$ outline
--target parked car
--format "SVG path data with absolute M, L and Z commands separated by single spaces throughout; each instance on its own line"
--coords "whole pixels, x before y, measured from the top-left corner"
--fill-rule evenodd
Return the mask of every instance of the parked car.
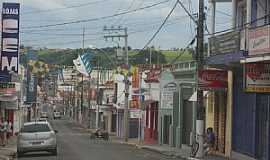
M 37 120 L 39 121 L 43 121 L 46 122 L 47 120 L 47 118 L 41 117 Z
M 61 113 L 57 111 L 56 110 L 53 114 L 53 118 L 56 119 L 60 119 L 61 117 Z
M 48 118 L 48 116 L 47 112 L 41 112 L 41 116 L 39 117 L 44 118 Z
M 23 154 L 27 152 L 44 151 L 50 152 L 54 155 L 57 155 L 57 149 L 56 132 L 58 131 L 54 131 L 48 121 L 44 122 L 46 121 L 39 122 L 41 121 L 34 121 L 36 122 L 32 122 L 24 123 L 23 127 L 18 134 L 17 149 L 18 158 L 19 157 L 23 155 Z

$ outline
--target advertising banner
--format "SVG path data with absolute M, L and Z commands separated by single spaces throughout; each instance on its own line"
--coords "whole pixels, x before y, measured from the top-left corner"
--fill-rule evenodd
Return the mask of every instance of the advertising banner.
M 2 14 L 2 27 L 1 48 L 1 71 L 4 71 L 4 74 L 9 74 L 9 71 L 14 71 L 12 72 L 18 73 L 18 63 L 19 43 L 19 34 L 20 8 L 20 4 L 18 3 L 3 3 Z
M 245 84 L 245 90 L 248 92 L 260 92 L 258 93 L 270 92 L 270 63 L 248 63 L 244 66 Z
M 221 70 L 199 70 L 199 74 L 198 81 L 199 79 L 199 84 L 198 84 L 200 89 L 205 90 L 218 89 L 222 89 L 227 88 L 228 80 L 228 76 L 227 71 Z
M 223 34 L 211 37 L 210 39 L 209 37 L 210 54 L 211 56 L 216 55 L 224 54 L 229 53 L 238 53 L 238 52 L 240 49 L 240 33 L 237 31 L 232 31 L 234 32 L 230 32 Z
M 269 25 L 267 25 L 265 26 L 252 29 L 249 30 L 248 38 L 249 46 L 249 55 L 258 55 L 266 53 L 270 53 L 270 34 L 269 29 L 270 29 Z
M 15 95 L 16 93 L 16 85 L 15 83 L 1 82 L 0 83 L 0 95 Z
M 26 96 L 26 102 L 27 104 L 31 103 L 35 103 L 37 98 L 37 81 L 36 77 L 32 74 L 28 72 L 27 79 L 27 88 L 26 93 L 27 91 Z

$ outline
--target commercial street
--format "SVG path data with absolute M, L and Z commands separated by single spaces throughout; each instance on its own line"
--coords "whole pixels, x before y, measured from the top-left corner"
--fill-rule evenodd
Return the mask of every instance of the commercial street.
M 51 122 L 54 128 L 54 129 L 58 130 L 57 138 L 58 142 L 58 156 L 53 156 L 45 152 L 33 153 L 24 155 L 24 156 L 18 159 L 23 160 L 90 160 L 88 159 L 95 160 L 153 160 L 166 160 L 175 159 L 156 153 L 141 149 L 137 149 L 136 147 L 129 145 L 115 143 L 111 142 L 107 142 L 98 140 L 94 141 L 94 140 L 91 141 L 89 137 L 89 133 L 76 126 L 67 120 L 55 120 Z

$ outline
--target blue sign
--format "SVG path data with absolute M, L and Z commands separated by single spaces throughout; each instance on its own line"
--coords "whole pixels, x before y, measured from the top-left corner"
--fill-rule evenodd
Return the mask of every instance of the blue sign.
M 1 68 L 0 70 L 5 74 L 9 74 L 10 70 L 16 73 L 18 73 L 18 62 L 19 42 L 19 26 L 20 4 L 18 3 L 3 3 L 2 14 L 2 23 L 1 52 Z
M 35 103 L 37 99 L 37 79 L 35 75 L 34 77 L 33 73 L 32 75 L 28 69 L 27 74 L 27 83 L 26 87 L 27 85 L 26 90 L 26 104 L 28 104 Z

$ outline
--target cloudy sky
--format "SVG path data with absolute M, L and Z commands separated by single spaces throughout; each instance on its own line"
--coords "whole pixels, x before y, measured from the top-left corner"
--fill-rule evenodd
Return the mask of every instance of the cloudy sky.
M 103 31 L 104 26 L 113 27 L 121 26 L 128 28 L 129 35 L 128 40 L 129 46 L 140 49 L 143 47 L 159 27 L 174 5 L 175 0 L 0 0 L 0 2 L 21 2 L 21 24 L 20 43 L 26 45 L 37 47 L 60 48 L 78 48 L 82 47 L 82 38 L 83 28 L 85 28 L 85 46 L 105 47 L 110 46 L 114 46 L 118 43 L 124 45 L 123 40 L 118 41 L 117 39 L 105 41 L 103 37 L 105 33 Z M 195 35 L 195 28 L 194 24 L 187 15 L 182 8 L 178 5 L 164 27 L 150 45 L 153 45 L 162 49 L 179 48 L 183 48 L 192 40 Z M 231 22 L 230 23 L 231 16 L 230 3 L 221 3 L 217 5 L 217 19 L 216 30 L 218 31 L 230 28 Z M 181 0 L 188 10 L 192 13 L 196 13 L 198 0 Z M 116 16 L 111 16 L 121 13 L 152 5 L 157 3 L 161 3 L 153 7 L 122 15 Z M 207 17 L 211 16 L 210 8 L 206 9 Z M 58 25 L 54 26 L 54 24 L 62 24 L 67 22 L 67 25 Z M 101 19 L 101 17 L 107 17 L 110 16 L 110 18 Z M 91 20 L 86 22 L 81 22 L 81 20 Z M 69 22 L 76 22 L 71 24 Z M 53 25 L 48 27 L 47 25 Z

